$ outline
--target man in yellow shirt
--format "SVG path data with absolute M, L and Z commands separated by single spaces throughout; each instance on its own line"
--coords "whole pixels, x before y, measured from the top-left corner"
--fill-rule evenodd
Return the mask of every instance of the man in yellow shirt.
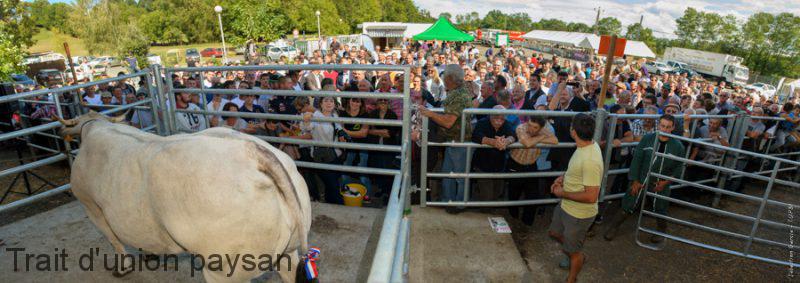
M 551 187 L 551 192 L 556 196 L 562 199 L 559 205 L 555 208 L 549 232 L 550 236 L 560 243 L 569 260 L 558 264 L 563 268 L 569 268 L 569 275 L 566 282 L 575 282 L 585 260 L 585 256 L 581 251 L 586 234 L 598 211 L 597 201 L 603 174 L 603 161 L 599 145 L 593 141 L 595 122 L 593 118 L 589 115 L 581 113 L 574 117 L 571 124 L 570 135 L 575 141 L 577 149 L 571 158 L 565 175 L 558 178 Z

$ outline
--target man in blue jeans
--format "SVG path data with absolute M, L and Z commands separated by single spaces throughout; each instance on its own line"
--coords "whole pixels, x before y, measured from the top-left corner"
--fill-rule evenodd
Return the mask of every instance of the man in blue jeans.
M 445 141 L 451 141 L 462 142 L 464 137 L 461 136 L 461 119 L 465 118 L 461 115 L 464 109 L 470 107 L 472 98 L 466 86 L 464 79 L 464 73 L 459 65 L 452 64 L 446 66 L 444 72 L 443 77 L 446 90 L 448 95 L 442 104 L 445 113 L 434 113 L 422 106 L 419 107 L 420 114 L 427 117 L 441 128 L 441 132 Z M 460 147 L 448 147 L 445 151 L 442 167 L 442 172 L 447 172 L 462 173 L 466 171 L 466 148 Z M 443 201 L 463 201 L 465 185 L 465 179 L 445 179 L 442 181 L 443 191 Z M 471 131 L 470 124 L 466 122 L 465 137 L 471 137 Z M 463 209 L 448 207 L 447 211 L 450 213 L 456 213 Z

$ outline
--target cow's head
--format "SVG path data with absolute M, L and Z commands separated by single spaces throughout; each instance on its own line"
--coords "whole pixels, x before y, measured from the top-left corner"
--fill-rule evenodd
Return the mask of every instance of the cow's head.
M 73 136 L 80 136 L 83 126 L 92 121 L 98 121 L 96 120 L 106 121 L 112 123 L 120 123 L 124 122 L 127 112 L 119 116 L 114 117 L 110 117 L 100 113 L 93 111 L 91 111 L 88 113 L 80 116 L 69 120 L 65 120 L 55 115 L 51 119 L 59 121 L 62 125 L 60 132 L 61 136 L 68 140 L 71 140 Z

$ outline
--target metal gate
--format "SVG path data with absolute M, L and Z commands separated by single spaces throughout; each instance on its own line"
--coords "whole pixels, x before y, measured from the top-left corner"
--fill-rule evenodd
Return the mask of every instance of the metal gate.
M 653 172 L 649 173 L 648 178 L 655 178 L 702 191 L 708 191 L 725 197 L 718 206 L 716 199 L 712 205 L 705 205 L 698 201 L 682 199 L 672 196 L 664 196 L 647 190 L 643 198 L 636 230 L 636 241 L 640 246 L 654 250 L 662 250 L 666 244 L 655 245 L 641 240 L 640 234 L 656 235 L 679 242 L 725 253 L 787 266 L 791 268 L 800 267 L 793 255 L 800 249 L 794 235 L 800 232 L 799 220 L 793 214 L 800 211 L 800 199 L 796 197 L 800 184 L 791 180 L 782 179 L 781 171 L 791 170 L 800 166 L 800 162 L 711 143 L 704 141 L 659 132 L 657 136 L 666 136 L 692 146 L 722 151 L 734 160 L 749 159 L 767 163 L 768 170 L 752 173 L 738 167 L 711 164 L 659 152 L 654 153 L 650 163 L 654 163 L 657 157 L 673 160 L 710 171 L 721 176 L 717 187 L 688 180 L 683 176 L 676 178 Z M 656 200 L 664 201 L 673 206 L 677 205 L 695 212 L 703 212 L 702 217 L 684 217 L 654 212 L 653 205 Z M 736 178 L 741 178 L 753 181 L 759 189 L 745 193 L 725 189 L 724 182 Z M 653 228 L 653 221 L 670 223 L 669 229 Z M 697 239 L 702 234 L 715 236 L 714 241 Z M 659 139 L 656 137 L 654 148 L 658 148 Z

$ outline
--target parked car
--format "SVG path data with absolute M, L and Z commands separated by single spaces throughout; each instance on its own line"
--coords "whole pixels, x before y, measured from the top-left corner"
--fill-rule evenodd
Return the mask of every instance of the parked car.
M 644 67 L 648 72 L 652 74 L 656 74 L 661 75 L 659 74 L 667 73 L 673 71 L 673 69 L 666 64 L 662 62 L 654 61 L 650 61 L 646 62 Z
M 283 57 L 283 52 L 280 47 L 278 47 L 269 45 L 264 47 L 266 56 L 269 60 L 278 60 L 282 55 Z
M 185 56 L 187 63 L 191 61 L 195 62 L 199 62 L 201 57 L 200 53 L 196 50 L 198 49 L 191 48 L 190 49 L 186 49 L 185 54 Z
M 685 68 L 679 67 L 678 68 L 674 68 L 671 72 L 668 73 L 673 74 L 679 74 L 677 75 L 687 74 L 687 77 L 691 78 L 692 77 L 699 76 L 699 74 L 693 70 L 689 68 Z
M 92 66 L 92 69 L 95 76 L 106 75 L 107 75 L 108 69 L 108 68 L 106 65 L 102 64 L 97 64 Z
M 672 60 L 668 60 L 664 62 L 664 63 L 671 68 L 676 69 L 680 69 L 678 68 L 685 69 L 691 69 L 691 68 L 688 64 L 681 62 Z
M 764 95 L 768 98 L 770 98 L 775 94 L 776 90 L 776 89 L 773 85 L 757 82 L 759 83 L 754 83 L 750 85 L 745 86 L 745 90 L 746 89 L 750 90 L 751 89 L 756 91 L 763 95 Z
M 64 79 L 63 78 L 62 72 L 57 69 L 43 69 L 38 72 L 36 76 L 37 82 L 41 85 L 47 86 L 51 83 L 63 83 Z
M 284 46 L 286 47 L 281 47 L 281 50 L 288 59 L 292 59 L 297 56 L 298 52 L 296 48 L 293 46 Z
M 14 84 L 17 84 L 22 85 L 26 87 L 35 87 L 36 84 L 34 80 L 24 74 L 12 74 L 11 77 L 13 81 Z
M 107 66 L 109 67 L 113 67 L 122 66 L 122 62 L 118 59 L 114 57 L 108 56 L 101 56 L 89 62 L 91 66 L 92 65 L 102 64 Z
M 149 65 L 162 65 L 161 57 L 159 55 L 153 54 L 148 54 L 147 57 L 147 61 Z
M 223 57 L 224 52 L 223 51 L 221 48 L 207 48 L 200 52 L 200 53 L 202 57 L 212 57 L 219 58 Z
M 237 46 L 234 50 L 236 55 L 241 55 L 245 54 L 246 50 L 246 46 L 244 45 L 240 45 L 242 46 Z
M 69 79 L 72 78 L 72 73 L 70 69 L 70 68 L 74 68 L 75 74 L 77 78 L 78 79 L 75 80 L 80 81 L 86 78 L 86 73 L 85 75 L 83 71 L 80 64 L 76 62 L 74 62 L 71 66 L 67 65 L 67 69 L 65 72 L 65 78 Z

